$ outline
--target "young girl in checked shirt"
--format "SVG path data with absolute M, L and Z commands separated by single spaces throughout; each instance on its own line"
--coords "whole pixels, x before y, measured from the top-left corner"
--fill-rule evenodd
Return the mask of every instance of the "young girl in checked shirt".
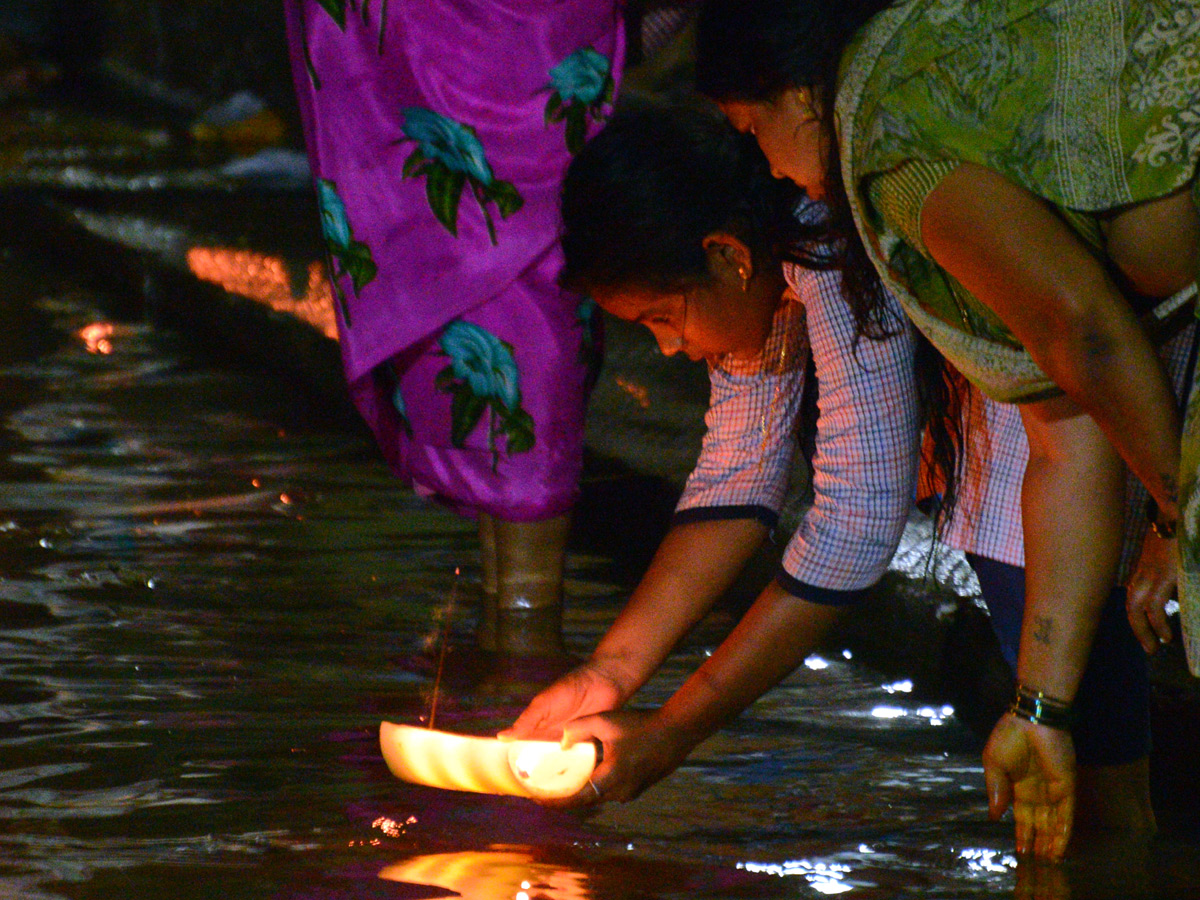
M 855 318 L 842 297 L 839 275 L 806 236 L 822 209 L 783 189 L 752 141 L 706 111 L 652 107 L 625 110 L 572 162 L 563 194 L 565 278 L 587 292 L 610 314 L 648 326 L 665 354 L 680 352 L 709 364 L 711 392 L 702 452 L 679 501 L 675 522 L 629 602 L 588 660 L 537 696 L 505 736 L 602 741 L 604 753 L 590 785 L 566 805 L 632 799 L 679 765 L 693 748 L 797 667 L 814 650 L 841 610 L 863 598 L 889 566 L 914 503 L 924 420 L 913 374 L 919 344 L 894 303 L 876 338 L 856 340 Z M 1111 826 L 1152 828 L 1147 776 L 1148 708 L 1146 664 L 1123 614 L 1123 593 L 1116 591 L 1106 618 L 1080 705 L 1085 796 L 1093 818 Z M 945 533 L 949 543 L 973 554 L 1006 656 L 1014 662 L 1023 597 L 1019 491 L 1028 449 L 1014 408 L 985 401 L 987 460 L 965 471 L 964 496 Z M 725 591 L 775 525 L 800 437 L 797 428 L 809 359 L 820 387 L 812 466 L 814 499 L 787 546 L 779 572 L 723 643 L 659 710 L 635 712 L 621 709 Z

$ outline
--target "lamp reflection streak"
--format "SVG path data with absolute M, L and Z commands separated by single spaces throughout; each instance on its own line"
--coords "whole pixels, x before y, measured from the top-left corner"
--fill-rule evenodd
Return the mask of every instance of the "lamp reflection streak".
M 254 300 L 274 310 L 292 315 L 313 326 L 329 338 L 337 340 L 337 332 L 332 291 L 325 275 L 325 267 L 319 262 L 310 262 L 307 268 L 303 295 L 297 296 L 293 290 L 287 264 L 283 259 L 249 250 L 224 247 L 191 247 L 187 253 L 187 264 L 192 273 L 202 280 L 217 284 L 228 292 Z
M 384 880 L 428 885 L 456 892 L 465 900 L 518 900 L 535 897 L 541 900 L 593 900 L 595 895 L 589 888 L 587 874 L 536 861 L 531 854 L 522 849 L 498 846 L 484 851 L 469 851 L 420 856 L 388 866 L 381 871 L 378 877 Z

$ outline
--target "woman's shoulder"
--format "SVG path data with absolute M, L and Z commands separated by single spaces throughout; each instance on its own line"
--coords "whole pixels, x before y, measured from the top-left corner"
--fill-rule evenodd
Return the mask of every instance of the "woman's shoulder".
M 961 164 L 956 160 L 929 160 L 911 159 L 867 179 L 865 195 L 874 219 L 884 236 L 889 235 L 898 237 L 923 255 L 928 256 L 921 233 L 921 215 L 927 198 L 946 176 Z

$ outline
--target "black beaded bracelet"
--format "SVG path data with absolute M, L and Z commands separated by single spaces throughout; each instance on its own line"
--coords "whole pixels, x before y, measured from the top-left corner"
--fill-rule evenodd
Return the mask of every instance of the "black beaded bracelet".
M 1018 684 L 1015 698 L 1009 710 L 1012 714 L 1031 723 L 1061 730 L 1070 730 L 1075 720 L 1075 714 L 1071 704 L 1064 701 L 1049 697 L 1040 692 Z

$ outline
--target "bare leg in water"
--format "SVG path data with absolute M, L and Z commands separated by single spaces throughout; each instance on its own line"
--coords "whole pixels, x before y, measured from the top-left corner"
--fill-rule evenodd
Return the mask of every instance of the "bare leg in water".
M 563 577 L 565 553 L 570 524 L 569 514 L 533 522 L 512 522 L 484 514 L 479 518 L 483 597 L 478 633 L 478 645 L 486 651 L 515 656 L 556 656 L 564 653 L 561 633 L 563 600 Z

